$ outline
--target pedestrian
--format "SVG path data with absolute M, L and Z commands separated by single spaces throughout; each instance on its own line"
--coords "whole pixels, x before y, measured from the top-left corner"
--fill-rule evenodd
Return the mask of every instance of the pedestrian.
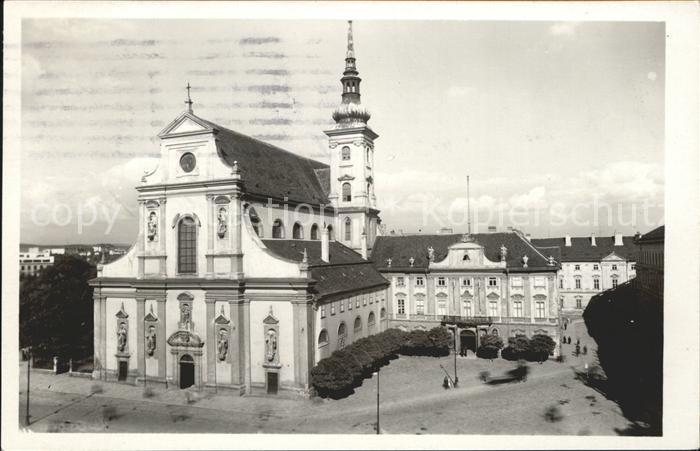
M 587 355 L 588 350 L 586 345 L 584 345 L 583 348 L 583 355 Z
M 575 349 L 575 356 L 579 357 L 581 350 L 580 345 L 577 341 Z
M 450 385 L 449 380 L 447 376 L 445 376 L 443 382 L 443 386 L 445 389 L 449 389 L 450 387 Z

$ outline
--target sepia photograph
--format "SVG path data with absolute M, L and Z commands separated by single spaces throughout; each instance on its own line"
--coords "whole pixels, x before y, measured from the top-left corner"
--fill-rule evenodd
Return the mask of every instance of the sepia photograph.
M 625 14 L 636 5 L 610 5 L 613 16 L 585 16 L 599 5 L 578 5 L 578 17 L 543 3 L 507 17 L 504 6 L 395 4 L 348 2 L 292 5 L 270 2 L 258 9 L 243 3 L 116 2 L 56 5 L 42 14 L 42 2 L 14 2 L 14 24 L 5 44 L 4 195 L 13 210 L 3 210 L 3 361 L 3 412 L 3 430 L 12 429 L 11 449 L 223 448 L 371 448 L 436 448 L 445 436 L 455 437 L 455 447 L 650 447 L 697 446 L 698 261 L 697 30 L 698 7 L 693 1 L 654 5 L 638 19 Z M 170 438 L 169 444 L 134 439 L 134 435 Z

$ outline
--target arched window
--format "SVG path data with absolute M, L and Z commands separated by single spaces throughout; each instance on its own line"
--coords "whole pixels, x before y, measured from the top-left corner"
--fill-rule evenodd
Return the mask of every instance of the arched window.
M 328 344 L 328 333 L 326 329 L 322 329 L 319 335 L 318 340 L 318 347 L 320 347 L 324 346 Z
M 328 225 L 327 228 L 328 232 L 329 240 L 335 240 L 334 230 L 332 226 Z
M 303 228 L 301 224 L 297 222 L 296 222 L 293 227 L 293 238 L 296 239 L 302 239 L 304 238 L 303 233 Z
M 367 195 L 370 195 L 371 193 L 371 184 L 368 182 L 366 186 L 366 191 Z
M 318 232 L 318 226 L 317 224 L 313 224 L 311 228 L 310 235 L 310 239 L 313 240 L 317 240 L 319 239 Z
M 346 146 L 344 146 L 341 151 L 341 157 L 343 161 L 346 161 L 351 159 L 351 152 L 350 147 Z
M 344 223 L 344 237 L 345 241 L 351 241 L 352 239 L 352 222 L 350 218 L 346 216 Z
M 337 349 L 341 349 L 344 348 L 347 334 L 346 326 L 344 322 L 341 322 L 338 328 L 338 344 Z
M 354 336 L 357 338 L 361 337 L 362 333 L 362 322 L 360 317 L 359 316 L 355 318 L 354 323 Z
M 196 224 L 193 218 L 189 217 L 185 217 L 178 223 L 178 273 L 196 273 Z
M 370 312 L 368 316 L 368 321 L 367 321 L 369 329 L 370 328 L 372 328 L 375 324 L 375 316 L 374 312 Z
M 342 198 L 343 202 L 350 202 L 352 199 L 351 188 L 351 184 L 347 182 L 342 184 Z
M 257 235 L 261 238 L 263 237 L 263 225 L 261 220 L 254 208 L 250 207 L 248 214 L 253 228 Z
M 285 233 L 284 226 L 281 220 L 280 219 L 276 219 L 273 224 L 272 229 L 272 238 L 285 238 Z
M 380 311 L 380 319 L 385 319 L 386 317 L 386 309 L 384 308 L 383 307 Z

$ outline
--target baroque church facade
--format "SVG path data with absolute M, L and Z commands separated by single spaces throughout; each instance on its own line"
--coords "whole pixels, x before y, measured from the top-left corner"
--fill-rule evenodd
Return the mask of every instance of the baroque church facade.
M 139 229 L 136 242 L 124 257 L 99 267 L 97 277 L 90 282 L 94 289 L 94 378 L 132 382 L 142 381 L 180 387 L 229 389 L 241 393 L 284 390 L 305 391 L 309 386 L 310 370 L 319 359 L 361 337 L 381 331 L 388 326 L 388 282 L 367 258 L 377 238 L 379 218 L 374 191 L 374 142 L 378 136 L 367 124 L 370 116 L 360 103 L 360 78 L 356 66 L 350 22 L 340 105 L 332 114 L 336 126 L 325 132 L 329 140 L 330 164 L 311 160 L 205 120 L 194 113 L 188 90 L 187 109 L 160 132 L 160 161 L 154 172 L 144 175 L 138 188 Z

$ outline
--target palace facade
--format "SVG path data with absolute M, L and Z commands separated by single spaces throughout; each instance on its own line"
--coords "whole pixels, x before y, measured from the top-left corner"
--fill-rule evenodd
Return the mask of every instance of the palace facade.
M 380 272 L 390 281 L 388 326 L 405 330 L 426 329 L 445 324 L 460 338 L 455 343 L 458 351 L 464 347 L 475 352 L 479 345 L 480 337 L 486 334 L 501 335 L 507 343 L 507 337 L 519 335 L 549 334 L 558 345 L 559 318 L 558 295 L 556 276 L 560 266 L 554 256 L 544 253 L 533 245 L 518 230 L 506 233 L 388 236 L 378 237 L 372 253 L 372 259 Z
M 195 114 L 188 90 L 187 109 L 159 133 L 161 159 L 156 170 L 143 176 L 138 191 L 139 228 L 136 242 L 123 258 L 98 267 L 98 276 L 90 282 L 94 289 L 94 375 L 95 379 L 169 384 L 180 387 L 229 389 L 243 394 L 261 390 L 273 394 L 282 389 L 304 391 L 309 387 L 309 373 L 316 361 L 358 338 L 387 328 L 388 283 L 366 258 L 376 239 L 379 213 L 375 206 L 373 163 L 377 135 L 367 124 L 370 116 L 360 103 L 360 78 L 356 67 L 351 24 L 342 83 L 342 102 L 332 115 L 336 125 L 327 131 L 331 165 L 303 157 L 216 124 Z

